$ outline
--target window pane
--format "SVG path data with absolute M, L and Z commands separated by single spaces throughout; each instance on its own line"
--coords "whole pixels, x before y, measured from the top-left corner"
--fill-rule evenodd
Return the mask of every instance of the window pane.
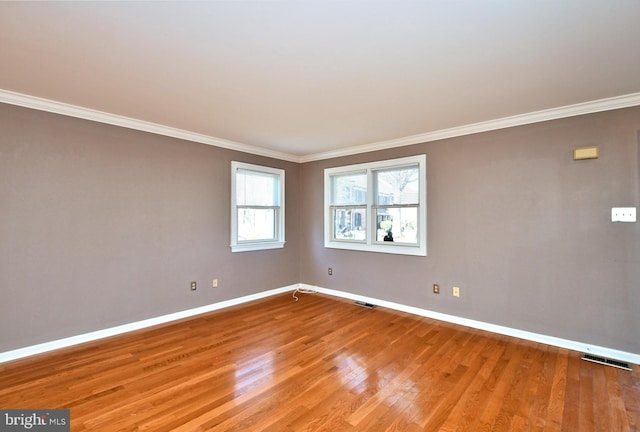
M 378 208 L 376 212 L 376 223 L 377 229 L 376 236 L 376 240 L 380 242 L 391 242 L 417 244 L 418 242 L 417 230 L 418 224 L 418 207 L 404 207 L 402 208 Z
M 279 191 L 279 176 L 277 175 L 241 169 L 238 169 L 236 177 L 236 205 L 259 206 L 276 206 L 280 204 Z
M 339 240 L 343 240 L 366 241 L 366 209 L 362 208 L 341 208 L 333 210 L 333 238 Z
M 237 235 L 239 242 L 245 241 L 272 240 L 276 239 L 276 209 L 265 209 L 239 208 L 237 214 L 238 214 Z
M 332 204 L 336 205 L 353 204 L 363 204 L 366 202 L 367 184 L 367 178 L 366 171 L 362 173 L 355 173 L 343 175 L 338 175 L 332 176 Z
M 417 166 L 406 167 L 374 171 L 374 177 L 376 196 L 376 205 L 382 205 L 405 204 L 417 204 L 419 201 L 419 170 Z

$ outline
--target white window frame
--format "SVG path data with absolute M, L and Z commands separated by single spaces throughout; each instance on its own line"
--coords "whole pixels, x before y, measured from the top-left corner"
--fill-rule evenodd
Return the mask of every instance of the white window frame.
M 324 170 L 324 244 L 326 248 L 342 249 L 373 252 L 420 256 L 427 256 L 427 195 L 426 172 L 426 154 L 354 165 L 328 168 Z M 376 240 L 376 226 L 373 173 L 378 170 L 417 165 L 419 170 L 419 186 L 417 244 L 411 245 L 404 243 L 380 242 Z M 365 171 L 367 175 L 366 210 L 366 241 L 354 241 L 333 239 L 332 191 L 332 176 Z
M 231 242 L 230 246 L 233 252 L 237 252 L 261 250 L 283 248 L 285 243 L 285 170 L 257 165 L 234 161 L 231 161 Z M 277 208 L 275 226 L 275 236 L 274 240 L 238 241 L 238 209 L 236 193 L 236 175 L 239 170 L 248 170 L 271 175 L 275 175 L 279 177 L 279 186 L 277 192 L 279 195 L 279 206 L 272 206 Z

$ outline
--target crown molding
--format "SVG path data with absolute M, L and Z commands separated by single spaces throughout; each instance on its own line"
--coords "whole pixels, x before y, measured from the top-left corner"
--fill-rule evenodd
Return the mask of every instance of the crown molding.
M 352 155 L 434 141 L 501 129 L 587 114 L 636 106 L 640 105 L 640 92 L 565 106 L 476 123 L 395 139 L 303 156 L 298 159 L 300 163 L 308 162 Z
M 640 105 L 640 92 L 565 106 L 445 129 L 379 142 L 301 156 L 276 151 L 175 128 L 154 123 L 55 101 L 0 89 L 0 102 L 53 113 L 127 128 L 223 148 L 286 161 L 302 163 L 352 155 L 417 144 L 541 122 L 581 115 L 630 107 Z
M 0 89 L 0 102 L 4 103 L 38 110 L 121 127 L 194 142 L 276 159 L 294 162 L 299 162 L 299 157 L 289 154 L 218 138 L 150 122 L 73 105 Z

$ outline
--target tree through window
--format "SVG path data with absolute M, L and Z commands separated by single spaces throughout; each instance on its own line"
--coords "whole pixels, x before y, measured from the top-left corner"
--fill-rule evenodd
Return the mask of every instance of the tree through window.
M 426 256 L 426 155 L 412 157 L 348 166 L 325 169 L 325 247 Z

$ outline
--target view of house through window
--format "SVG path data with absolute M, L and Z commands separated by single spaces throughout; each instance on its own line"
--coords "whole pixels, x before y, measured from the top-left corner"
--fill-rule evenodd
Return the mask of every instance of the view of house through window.
M 332 179 L 333 229 L 333 238 L 339 240 L 366 241 L 366 209 L 367 175 L 365 171 L 360 173 L 350 173 L 342 175 L 335 175 Z
M 390 241 L 414 245 L 418 244 L 417 228 L 419 224 L 419 170 L 418 165 L 414 166 L 377 170 L 372 171 L 375 191 L 375 201 L 374 206 L 376 218 L 376 241 Z
M 325 169 L 325 247 L 415 255 L 426 255 L 426 156 L 416 156 L 385 161 Z

